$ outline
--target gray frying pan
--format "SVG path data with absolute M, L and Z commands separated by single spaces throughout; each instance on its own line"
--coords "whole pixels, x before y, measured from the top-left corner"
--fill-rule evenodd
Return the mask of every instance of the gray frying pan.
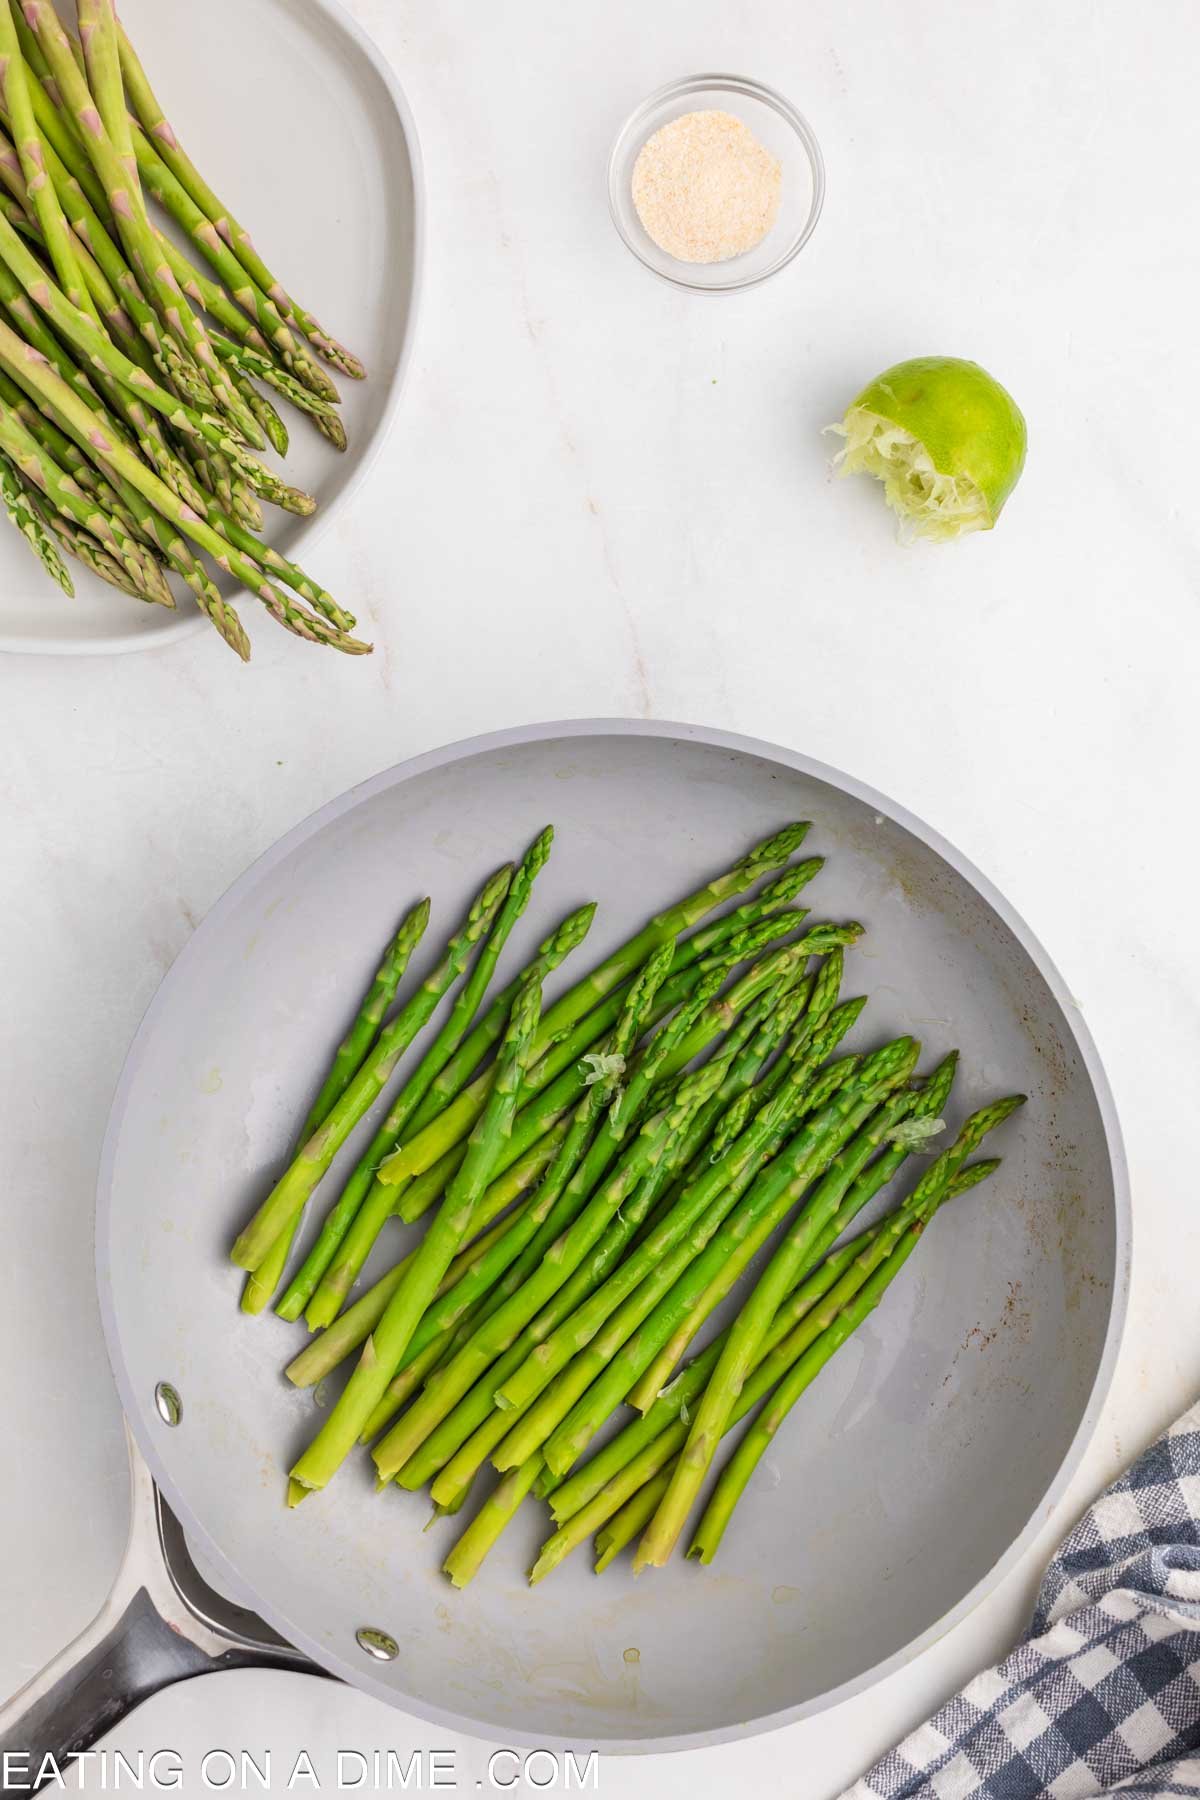
M 694 726 L 601 721 L 525 727 L 432 752 L 366 782 L 295 829 L 244 874 L 203 923 L 162 985 L 132 1046 L 114 1103 L 98 1182 L 97 1273 L 107 1344 L 136 1448 L 134 1541 L 117 1592 L 93 1630 L 0 1715 L 0 1748 L 78 1748 L 155 1687 L 210 1667 L 272 1661 L 315 1666 L 434 1722 L 510 1742 L 630 1752 L 699 1747 L 795 1721 L 870 1685 L 950 1627 L 1017 1556 L 1075 1469 L 1107 1388 L 1125 1309 L 1130 1224 L 1126 1171 L 1112 1100 L 1088 1031 L 1045 951 L 988 882 L 923 823 L 863 785 L 790 751 Z M 375 1493 L 363 1458 L 295 1513 L 284 1508 L 284 1472 L 315 1424 L 314 1399 L 281 1379 L 297 1328 L 241 1315 L 227 1245 L 280 1164 L 321 1064 L 400 909 L 428 890 L 439 927 L 457 918 L 480 877 L 553 820 L 559 841 L 504 968 L 514 969 L 552 921 L 589 896 L 601 905 L 585 957 L 599 957 L 659 903 L 725 867 L 743 847 L 795 816 L 815 821 L 808 845 L 830 859 L 808 896 L 818 917 L 861 917 L 869 933 L 850 960 L 849 990 L 872 994 L 856 1042 L 911 1028 L 933 1056 L 956 1044 L 963 1054 L 952 1119 L 997 1092 L 1024 1089 L 1031 1103 L 994 1138 L 1004 1167 L 986 1188 L 944 1213 L 881 1308 L 814 1385 L 761 1469 L 712 1568 L 683 1562 L 634 1582 L 625 1563 L 595 1579 L 582 1552 L 533 1592 L 522 1581 L 544 1518 L 531 1503 L 464 1593 L 437 1574 L 453 1521 L 424 1534 L 424 1496 Z

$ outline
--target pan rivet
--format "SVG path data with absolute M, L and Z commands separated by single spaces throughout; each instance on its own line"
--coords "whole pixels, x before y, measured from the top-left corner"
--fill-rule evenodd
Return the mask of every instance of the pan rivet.
M 176 1389 L 168 1382 L 159 1382 L 154 1391 L 155 1405 L 160 1417 L 167 1426 L 175 1427 L 180 1423 L 182 1415 L 182 1401 Z
M 363 1627 L 356 1632 L 356 1640 L 361 1649 L 374 1659 L 381 1661 L 392 1661 L 399 1655 L 399 1647 L 396 1641 L 390 1634 L 377 1628 Z

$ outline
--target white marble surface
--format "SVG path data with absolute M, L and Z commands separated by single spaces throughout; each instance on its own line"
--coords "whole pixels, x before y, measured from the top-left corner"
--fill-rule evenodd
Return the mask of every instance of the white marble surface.
M 315 653 L 260 626 L 248 672 L 207 635 L 154 655 L 82 660 L 10 659 L 4 667 L 0 983 L 4 998 L 5 1304 L 0 1314 L 8 1457 L 0 1497 L 0 1693 L 22 1682 L 94 1611 L 108 1586 L 125 1530 L 124 1451 L 91 1288 L 91 1195 L 100 1133 L 124 1047 L 149 996 L 199 918 L 248 861 L 309 810 L 368 773 L 438 741 L 535 717 L 629 713 L 702 720 L 797 745 L 892 792 L 950 836 L 1000 884 L 1059 960 L 1105 1055 L 1127 1134 L 1135 1199 L 1135 1279 L 1128 1334 L 1105 1417 L 1072 1493 L 1022 1567 L 958 1630 L 874 1693 L 810 1723 L 725 1752 L 606 1766 L 602 1790 L 626 1796 L 778 1790 L 823 1800 L 1019 1629 L 1046 1550 L 1084 1499 L 1200 1388 L 1193 1086 L 1200 1061 L 1200 956 L 1193 914 L 1200 866 L 1191 793 L 1200 653 L 1194 484 L 1197 239 L 1188 219 L 1200 134 L 1192 84 L 1200 27 L 1188 0 L 1162 0 L 1136 17 L 1109 0 L 964 9 L 949 0 L 732 4 L 727 0 L 561 6 L 546 0 L 352 0 L 401 72 L 423 136 L 431 219 L 423 330 L 401 423 L 373 477 L 312 559 L 369 622 L 379 650 L 366 664 Z M 830 165 L 827 215 L 797 265 L 763 289 L 736 298 L 691 298 L 654 281 L 620 246 L 605 212 L 606 150 L 625 113 L 654 85 L 703 66 L 752 74 L 782 87 L 814 123 Z M 1031 423 L 1030 466 L 999 532 L 949 549 L 902 551 L 871 487 L 830 483 L 821 429 L 869 375 L 899 357 L 934 350 L 975 355 L 1012 387 Z M 123 1743 L 231 1741 L 246 1720 L 274 1744 L 388 1741 L 433 1746 L 434 1735 L 353 1695 L 300 1680 L 247 1676 L 165 1696 L 126 1728 Z M 464 1750 L 462 1786 L 473 1790 L 481 1752 Z

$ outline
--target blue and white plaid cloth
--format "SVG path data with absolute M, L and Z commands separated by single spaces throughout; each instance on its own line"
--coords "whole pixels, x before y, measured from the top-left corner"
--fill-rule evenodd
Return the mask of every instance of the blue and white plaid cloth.
M 1081 1800 L 1100 1794 L 1200 1797 L 1200 1411 L 1198 1404 L 1144 1454 L 1092 1507 L 1062 1545 L 1045 1578 L 1028 1637 L 1001 1663 L 981 1676 L 882 1759 L 842 1800 Z

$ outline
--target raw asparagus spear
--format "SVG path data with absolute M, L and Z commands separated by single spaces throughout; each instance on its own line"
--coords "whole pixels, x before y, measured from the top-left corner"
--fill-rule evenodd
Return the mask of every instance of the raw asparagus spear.
M 57 106 L 57 89 L 47 75 L 36 41 L 19 12 L 15 17 L 29 72 L 28 86 L 46 155 L 46 166 L 68 218 L 93 251 L 151 351 L 155 363 L 166 380 L 202 403 L 206 390 L 195 385 L 197 370 L 164 332 L 157 314 L 147 303 L 127 262 L 108 229 L 112 222 L 107 197 L 80 142 Z M 239 345 L 257 353 L 270 365 L 271 347 L 253 322 L 217 284 L 200 275 L 170 240 L 156 233 L 156 243 L 170 273 L 199 308 L 210 311 L 236 339 Z M 311 397 L 315 406 L 330 408 L 337 400 L 337 390 L 304 350 L 316 392 Z M 264 295 L 261 303 L 289 345 L 295 342 Z M 152 166 L 167 177 L 166 167 L 156 160 Z M 238 269 L 235 259 L 227 252 L 229 268 Z M 284 344 L 275 345 L 281 355 Z
M 13 228 L 27 237 L 34 243 L 41 244 L 41 236 L 37 226 L 29 217 L 21 206 L 6 193 L 0 193 L 0 210 Z
M 142 495 L 114 476 L 116 487 L 87 458 L 78 444 L 37 408 L 7 373 L 0 369 L 0 398 L 15 410 L 28 431 L 98 504 L 109 516 L 122 522 L 133 535 L 156 547 L 168 565 L 184 578 L 219 633 L 244 661 L 249 658 L 249 643 L 233 605 L 220 594 L 183 538 L 163 517 L 153 511 Z M 102 579 L 140 598 L 117 564 L 86 535 L 61 518 L 52 522 L 52 528 L 74 555 Z
M 40 82 L 32 75 L 27 84 L 41 138 L 46 170 L 79 243 L 89 251 L 116 295 L 164 381 L 191 397 L 195 392 L 184 355 L 165 333 L 157 315 L 146 300 L 120 248 L 104 223 L 108 208 L 82 148 L 69 134 Z M 0 160 L 5 147 L 0 139 Z
M 87 312 L 99 328 L 101 323 L 99 314 L 86 289 L 74 252 L 67 222 L 53 184 L 46 175 L 43 141 L 36 123 L 24 64 L 12 15 L 7 5 L 0 7 L 0 100 L 10 121 L 26 189 L 52 267 L 72 305 Z
M 0 366 L 47 407 L 104 469 L 111 469 L 149 500 L 154 510 L 172 522 L 266 604 L 273 616 L 288 629 L 305 638 L 353 654 L 367 653 L 370 647 L 337 630 L 327 620 L 298 607 L 212 529 L 116 436 L 105 429 L 77 393 L 0 319 Z
M 187 463 L 166 442 L 157 420 L 131 393 L 96 373 L 96 383 L 71 360 L 0 256 L 0 319 L 6 319 L 18 339 L 26 363 L 6 362 L 6 370 L 49 416 L 64 430 L 116 486 L 121 486 L 119 477 L 97 452 L 97 427 L 136 458 L 139 450 L 147 465 L 184 505 L 203 510 L 206 500 Z M 94 418 L 65 416 L 47 393 L 38 390 L 36 375 L 37 357 L 28 354 L 31 349 L 39 354 Z
M 309 352 L 307 344 L 290 330 L 271 299 L 247 276 L 223 239 L 162 161 L 147 135 L 135 124 L 133 135 L 139 174 L 144 187 L 189 236 L 242 311 L 247 329 L 239 333 L 235 318 L 220 307 L 216 313 L 225 328 L 264 353 L 274 352 L 288 372 L 324 404 L 335 405 L 341 400 L 336 386 Z M 160 235 L 159 243 L 166 265 L 182 288 L 191 291 L 198 304 L 207 304 L 210 291 L 186 257 L 169 246 L 169 240 Z
M 228 362 L 248 380 L 264 383 L 306 416 L 334 448 L 343 452 L 349 443 L 344 424 L 330 401 L 320 400 L 289 372 L 247 344 L 237 344 L 217 331 L 212 331 L 212 348 L 223 362 Z
M 65 32 L 48 0 L 21 0 L 27 23 L 33 31 L 55 81 L 66 114 L 71 120 L 106 193 L 109 207 L 139 286 L 156 310 L 167 332 L 196 364 L 217 405 L 247 442 L 261 448 L 264 441 L 255 421 L 242 404 L 213 350 L 205 329 L 162 260 L 146 214 L 137 173 L 125 166 L 104 125 L 101 111 L 114 112 L 121 102 L 111 94 L 98 111 L 86 81 L 75 61 Z M 115 82 L 119 93 L 119 77 L 105 61 L 99 70 L 102 93 Z M 104 42 L 103 17 L 97 14 L 94 46 Z
M 313 504 L 297 494 L 243 448 L 243 441 L 229 420 L 197 409 L 164 387 L 113 343 L 100 323 L 73 302 L 47 275 L 28 245 L 4 218 L 0 217 L 0 257 L 61 337 L 83 361 L 139 398 L 191 442 L 202 442 L 221 452 L 260 494 L 294 510 L 311 509 Z
M 249 378 L 268 385 L 311 419 L 318 430 L 340 452 L 347 450 L 348 440 L 346 430 L 333 403 L 323 400 L 314 394 L 286 369 L 252 345 L 236 341 L 213 329 L 209 335 L 219 358 Z M 190 273 L 182 256 L 181 286 L 216 317 L 224 311 L 220 303 L 225 291 L 215 284 L 201 280 L 196 272 Z
M 97 313 L 113 342 L 152 376 L 160 369 L 160 364 L 136 330 L 130 310 L 96 257 L 67 220 L 65 227 L 78 272 L 91 305 L 85 309 Z M 186 383 L 177 381 L 172 363 L 164 359 L 161 370 L 167 384 L 184 391 Z M 45 254 L 46 239 L 39 228 L 29 234 Z M 71 292 L 69 282 L 60 274 L 69 297 Z M 21 190 L 29 205 L 28 192 L 22 184 Z
M 49 525 L 20 479 L 14 466 L 5 455 L 0 455 L 0 498 L 11 521 L 25 538 L 31 549 L 51 577 L 68 597 L 73 597 L 74 589 L 70 575 L 60 555 Z
M 119 56 L 116 16 L 111 0 L 76 0 L 79 29 L 79 43 L 83 56 L 84 72 L 103 126 L 122 165 L 135 203 L 144 211 L 137 175 Z
M 253 531 L 227 508 L 214 500 L 203 508 L 204 516 L 213 530 L 229 543 L 247 562 L 273 577 L 297 594 L 315 611 L 323 615 L 338 631 L 350 633 L 356 624 L 354 616 L 341 608 L 331 595 L 301 569 L 268 544 L 253 535 Z M 247 515 L 257 518 L 257 528 L 261 526 L 261 508 L 257 514 Z M 238 484 L 235 476 L 235 508 Z M 245 498 L 255 499 L 252 493 Z
M 206 387 L 197 388 L 176 346 L 158 330 L 158 319 L 148 307 L 122 256 L 95 215 L 77 181 L 69 177 L 51 145 L 62 137 L 38 142 L 35 132 L 31 139 L 40 175 L 30 175 L 40 196 L 40 209 L 54 255 L 54 263 L 69 299 L 98 320 L 102 315 L 116 345 L 151 375 L 157 366 L 165 381 L 203 405 L 210 394 Z M 235 378 L 242 396 L 279 450 L 286 448 L 286 431 L 275 414 L 240 375 Z M 59 118 L 32 76 L 29 85 L 41 126 Z M 64 240 L 61 221 L 47 217 L 47 209 L 65 208 L 86 241 L 69 230 Z M 210 603 L 210 594 L 186 574 L 218 629 L 228 622 Z M 143 411 L 122 388 L 107 396 L 126 414 Z M 245 505 L 254 508 L 247 521 L 255 527 L 261 525 L 261 512 L 252 496 L 244 493 Z M 269 565 L 289 579 L 297 570 L 273 556 Z M 346 631 L 354 625 L 350 617 L 333 611 L 329 615 Z M 227 629 L 223 633 L 240 654 L 246 649 Z M 299 592 L 313 599 L 307 585 L 299 585 Z M 247 540 L 236 545 L 245 552 L 250 546 Z M 151 454 L 151 462 L 160 467 L 161 458 Z M 88 245 L 95 245 L 99 264 Z M 20 193 L 9 174 L 6 180 Z M 83 274 L 83 293 L 78 277 Z
M 60 515 L 49 521 L 49 527 L 61 546 L 101 580 L 140 601 L 142 597 L 117 563 L 112 560 L 87 533 Z
M 268 295 L 289 325 L 295 325 L 331 365 L 355 380 L 366 374 L 360 361 L 328 335 L 311 316 L 296 305 L 259 256 L 247 231 L 217 197 L 188 157 L 165 116 L 127 34 L 120 32 L 121 67 L 134 112 L 157 148 L 159 155 L 205 215 L 218 235 L 227 242 L 249 276 Z
M 68 475 L 63 472 L 25 429 L 16 413 L 0 402 L 0 447 L 21 472 L 44 496 L 48 505 L 94 537 L 100 546 L 118 563 L 142 599 L 171 607 L 175 602 L 152 553 L 128 533 L 118 519 L 108 517 L 92 498 Z
M 70 194 L 59 191 L 54 175 L 59 167 L 52 145 L 40 134 L 47 114 L 57 117 L 32 74 L 21 89 L 10 78 L 20 59 L 11 61 L 9 89 L 21 114 L 25 149 L 22 159 L 29 186 L 14 177 L 16 158 L 0 138 L 0 153 L 8 186 L 41 221 L 41 235 L 68 300 L 98 326 L 103 320 L 116 345 L 152 378 L 157 364 L 165 378 L 189 398 L 205 403 L 210 396 L 203 386 L 197 391 L 176 347 L 159 338 L 155 315 L 146 307 L 121 255 L 98 227 L 97 236 L 111 254 L 107 267 L 121 291 L 119 296 L 87 246 L 70 228 L 65 215 L 75 216 Z M 136 430 L 141 448 L 149 463 L 167 477 L 173 462 L 158 422 L 127 389 L 97 367 L 94 377 L 106 402 Z M 146 341 L 134 334 L 134 318 L 140 322 Z M 27 104 L 32 96 L 36 123 Z
M 6 372 L 0 370 L 0 399 L 15 413 L 25 428 L 59 465 L 65 471 L 71 474 L 82 489 L 91 495 L 109 512 L 121 513 L 122 503 L 116 491 L 87 459 L 77 445 L 46 415 L 39 410 Z M 140 534 L 140 526 L 130 514 L 123 520 L 135 536 Z
M 27 388 L 36 398 L 38 392 L 27 380 L 20 389 L 10 375 L 0 372 L 0 396 L 16 407 L 26 428 L 99 504 L 110 518 L 124 524 L 134 536 L 157 549 L 168 565 L 183 577 L 221 636 L 244 661 L 249 657 L 249 644 L 233 604 L 221 595 L 178 530 L 150 506 L 143 495 L 98 461 L 89 461 L 85 450 L 96 456 L 90 429 L 86 435 L 63 419 L 63 430 L 24 395 Z M 27 309 L 20 326 L 26 338 L 42 351 L 65 379 L 78 372 L 54 360 L 62 355 L 48 334 L 34 329 L 36 322 L 19 287 L 14 301 L 12 279 L 0 264 L 0 298 Z M 95 553 L 71 532 L 72 549 L 103 579 L 113 582 L 115 566 L 105 552 Z M 79 376 L 81 396 L 104 428 L 120 438 L 119 426 L 105 414 L 85 377 Z M 136 593 L 125 579 L 113 583 Z
M 286 458 L 290 448 L 290 435 L 287 425 L 273 403 L 256 388 L 245 372 L 234 363 L 229 364 L 229 378 L 246 408 L 255 419 L 266 440 L 279 457 Z M 230 360 L 222 356 L 220 360 L 225 363 Z

